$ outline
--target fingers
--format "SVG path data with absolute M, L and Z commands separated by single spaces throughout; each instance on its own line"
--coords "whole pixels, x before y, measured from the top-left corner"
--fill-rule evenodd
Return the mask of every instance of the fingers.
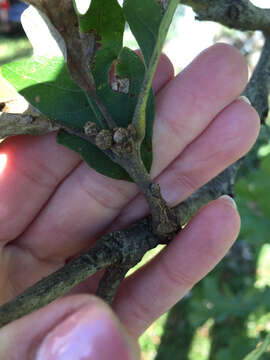
M 159 154 L 154 159 L 151 171 L 153 178 L 162 170 L 192 141 L 205 129 L 217 114 L 239 96 L 243 90 L 246 84 L 248 75 L 247 66 L 244 59 L 236 49 L 228 45 L 219 43 L 209 48 L 203 52 L 183 71 L 159 93 L 156 101 L 157 113 L 154 131 L 153 142 L 154 154 Z
M 64 179 L 72 172 L 81 161 L 80 157 L 74 152 L 56 143 L 55 133 L 43 136 L 16 136 L 8 139 L 1 143 L 0 154 L 6 154 L 7 158 L 7 164 L 0 176 L 0 243 L 3 245 L 14 239 L 30 224 L 60 183 Z M 173 67 L 168 58 L 163 54 L 159 62 L 153 84 L 154 91 L 157 92 L 173 77 Z
M 164 195 L 171 206 L 175 205 L 185 199 L 198 188 L 206 183 L 215 176 L 247 153 L 253 145 L 257 138 L 260 127 L 260 120 L 256 110 L 242 100 L 237 100 L 228 107 L 223 110 L 211 125 L 204 131 L 202 135 L 191 143 L 185 151 L 177 158 L 168 171 L 160 176 L 160 182 L 163 186 L 165 191 Z
M 34 358 L 38 360 L 57 360 L 78 359 L 105 360 L 113 359 L 134 360 L 139 359 L 139 351 L 138 346 L 134 339 L 130 336 L 114 315 L 107 305 L 100 300 L 92 296 L 83 295 L 85 296 L 74 296 L 63 299 L 6 326 L 0 330 L 0 358 L 19 360 L 26 360 Z
M 242 100 L 237 100 L 221 112 L 202 134 L 189 145 L 161 175 L 155 180 L 160 186 L 164 197 L 169 204 L 173 206 L 181 202 L 197 189 L 209 181 L 215 176 L 231 164 L 246 154 L 256 140 L 260 127 L 260 120 L 255 110 L 248 104 Z M 146 215 L 148 210 L 147 204 L 142 196 L 138 194 L 138 197 L 127 206 L 119 216 L 114 224 L 114 228 L 123 227 L 136 220 L 141 216 Z
M 221 198 L 210 203 L 201 210 L 169 245 L 149 263 L 131 276 L 122 284 L 114 304 L 114 308 L 121 321 L 126 325 L 135 336 L 139 336 L 152 322 L 171 307 L 179 300 L 202 278 L 222 259 L 235 240 L 238 234 L 240 226 L 240 219 L 236 209 L 229 199 Z
M 67 176 L 80 161 L 79 156 L 70 150 L 56 143 L 55 133 L 37 137 L 28 135 L 11 137 L 1 143 L 0 152 L 7 156 L 7 163 L 0 175 L 0 244 L 2 245 L 15 238 L 29 225 L 41 208 L 46 202 L 60 182 L 62 178 Z
M 173 79 L 174 75 L 174 69 L 172 64 L 170 60 L 165 54 L 161 54 L 157 68 L 156 73 L 153 80 L 152 85 L 155 95 L 163 89 L 169 81 Z
M 171 159 L 176 157 L 183 148 L 203 131 L 212 121 L 214 116 L 219 112 L 241 92 L 245 84 L 246 74 L 246 66 L 238 52 L 227 45 L 219 45 L 210 48 L 191 64 L 189 68 L 169 83 L 158 95 L 157 116 L 154 133 L 160 142 L 154 141 L 156 164 L 153 169 L 153 173 L 157 173 L 163 170 Z M 20 240 L 20 245 L 29 248 L 38 257 L 42 259 L 64 256 L 69 256 L 80 251 L 89 244 L 89 238 L 95 236 L 99 233 L 114 220 L 124 206 L 135 196 L 137 189 L 134 185 L 106 178 L 89 169 L 84 165 L 80 165 L 57 191 L 54 197 L 29 229 Z M 191 96 L 194 101 L 185 101 L 187 90 L 189 94 L 196 94 Z M 215 74 L 209 86 L 209 79 L 214 68 Z M 176 132 L 183 133 L 180 140 L 175 136 Z M 240 141 L 245 135 L 246 131 L 243 126 Z M 193 75 L 193 68 L 197 76 L 196 81 Z M 201 88 L 198 91 L 198 80 Z M 164 106 L 167 101 L 170 107 Z M 216 175 L 219 170 L 213 169 Z M 225 143 L 224 150 L 228 151 Z M 175 130 L 179 127 L 182 131 Z M 49 230 L 46 224 L 50 224 Z M 55 214 L 59 214 L 56 218 Z

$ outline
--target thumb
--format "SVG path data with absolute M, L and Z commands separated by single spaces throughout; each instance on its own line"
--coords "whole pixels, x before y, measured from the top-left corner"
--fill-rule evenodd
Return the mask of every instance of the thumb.
M 94 296 L 86 295 L 75 295 L 57 301 L 42 309 L 12 323 L 0 329 L 0 359 L 4 358 L 8 360 L 27 360 L 31 359 L 40 360 L 77 360 L 81 359 L 88 360 L 104 360 L 111 359 L 136 360 L 140 358 L 139 351 L 136 341 L 132 338 L 124 328 L 108 306 L 102 301 Z

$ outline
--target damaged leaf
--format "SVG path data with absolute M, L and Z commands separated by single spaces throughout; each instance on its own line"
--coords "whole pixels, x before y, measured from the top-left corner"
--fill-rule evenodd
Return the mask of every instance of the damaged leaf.
M 86 29 L 96 41 L 94 56 L 89 58 L 97 96 L 105 107 L 118 126 L 126 127 L 131 123 L 145 75 L 145 67 L 139 56 L 128 48 L 122 48 L 124 25 L 123 9 L 119 5 L 117 0 L 92 0 L 90 7 L 84 18 Z M 22 60 L 6 65 L 2 69 L 2 74 L 28 101 L 34 107 L 47 117 L 65 126 L 84 131 L 84 125 L 90 121 L 95 122 L 101 130 L 107 127 L 102 120 L 97 106 L 90 93 L 83 90 L 73 81 L 68 72 L 69 62 L 67 67 L 64 57 L 34 57 L 27 60 Z M 61 131 L 58 135 L 58 142 L 78 152 L 89 165 L 103 174 L 114 178 L 130 180 L 126 172 L 119 166 L 106 157 L 101 150 L 79 137 Z M 152 90 L 149 90 L 150 94 L 146 107 L 147 126 L 146 135 L 141 147 L 142 158 L 146 168 L 150 170 L 152 159 L 152 131 L 154 116 L 154 96 Z
M 83 131 L 85 123 L 90 120 L 96 122 L 101 127 L 88 101 L 88 95 L 73 82 L 68 72 L 64 58 L 60 57 L 55 57 L 50 59 L 43 57 L 39 57 L 26 60 L 21 60 L 5 65 L 1 69 L 1 73 L 29 103 L 44 115 L 60 124 L 74 128 Z M 80 138 L 61 131 L 58 137 L 58 141 L 62 144 L 78 152 L 87 163 L 96 170 L 107 176 L 114 177 L 112 178 L 130 180 L 129 176 L 121 167 L 114 163 L 101 151 L 96 147 Z M 107 105 L 114 114 L 118 114 L 117 120 L 119 125 L 123 126 L 127 124 L 127 119 L 124 114 L 131 115 L 136 102 L 136 96 L 122 93 L 115 93 L 108 84 L 106 91 L 104 91 L 103 96 L 108 96 Z M 144 67 L 141 61 L 137 55 L 129 50 L 125 50 L 132 55 L 133 61 L 128 60 L 128 55 L 121 55 L 122 64 L 117 67 L 117 73 L 122 76 L 127 76 L 131 81 L 132 85 L 130 90 L 138 94 L 140 83 L 144 75 Z M 152 157 L 151 149 L 152 121 L 149 125 L 148 135 L 141 149 L 145 165 L 149 169 L 151 165 Z M 152 103 L 149 107 L 149 115 L 153 120 L 153 95 L 152 97 Z M 125 64 L 125 61 L 130 62 L 130 64 Z

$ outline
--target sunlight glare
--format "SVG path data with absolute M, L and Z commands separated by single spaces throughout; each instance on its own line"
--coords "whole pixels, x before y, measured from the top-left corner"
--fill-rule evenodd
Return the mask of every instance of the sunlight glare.
M 3 172 L 6 166 L 7 162 L 7 155 L 5 154 L 0 154 L 0 174 Z

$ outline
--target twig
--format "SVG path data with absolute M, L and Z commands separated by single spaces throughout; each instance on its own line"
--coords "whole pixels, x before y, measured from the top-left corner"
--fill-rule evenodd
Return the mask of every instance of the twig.
M 0 138 L 4 138 L 10 136 L 18 135 L 23 134 L 42 135 L 59 129 L 59 126 L 50 121 L 46 118 L 42 116 L 37 116 L 26 114 L 12 114 L 8 113 L 0 112 Z
M 115 297 L 117 291 L 122 281 L 124 280 L 125 276 L 129 270 L 129 269 L 134 266 L 126 267 L 115 266 L 111 266 L 106 269 L 106 270 L 101 280 L 100 280 L 98 289 L 96 295 L 98 296 L 111 305 L 112 304 Z
M 240 166 L 242 161 L 240 160 L 230 166 L 213 179 L 200 188 L 175 208 L 178 214 L 179 213 L 181 220 L 181 224 L 183 225 L 187 223 L 193 215 L 197 214 L 197 211 L 209 202 L 218 198 L 223 195 L 227 194 L 234 197 L 233 188 L 235 183 L 237 172 Z
M 270 34 L 266 36 L 264 45 L 261 53 L 260 58 L 249 82 L 244 92 L 244 95 L 247 96 L 257 111 L 263 124 L 267 116 L 269 107 L 268 102 L 268 98 L 270 90 Z M 269 25 L 270 28 L 270 22 Z
M 138 186 L 142 194 L 148 203 L 152 222 L 152 230 L 160 239 L 164 237 L 164 243 L 168 243 L 169 240 L 172 239 L 176 232 L 179 231 L 180 224 L 180 220 L 175 213 L 173 209 L 168 207 L 166 201 L 162 198 L 159 185 L 154 183 L 144 165 L 140 156 L 140 141 L 130 139 L 131 151 L 127 152 L 124 151 L 117 156 L 115 160 L 122 168 L 124 168 L 133 180 Z
M 197 14 L 197 20 L 208 20 L 217 22 L 231 28 L 239 29 L 244 31 L 249 30 L 260 30 L 266 33 L 270 31 L 270 9 L 262 9 L 255 6 L 248 0 L 180 0 L 180 4 L 191 6 Z
M 128 230 L 117 231 L 102 237 L 96 244 L 96 246 L 72 261 L 57 271 L 27 289 L 13 300 L 5 304 L 0 307 L 0 327 L 1 327 L 48 304 L 57 298 L 63 295 L 80 282 L 102 269 L 107 268 L 107 274 L 100 286 L 99 293 L 105 299 L 111 303 L 119 285 L 120 281 L 125 275 L 125 271 L 135 265 L 147 251 L 157 246 L 160 242 L 158 238 L 151 231 L 151 219 L 149 217 L 133 225 Z M 187 199 L 175 208 L 181 220 L 181 225 L 183 225 L 203 206 L 211 200 L 213 200 L 224 194 L 230 193 L 231 189 L 238 165 L 233 165 L 201 188 Z M 115 271 L 109 276 L 109 270 L 114 268 L 117 263 L 121 270 L 117 274 Z M 113 278 L 113 288 L 109 289 L 107 281 L 110 276 Z
M 158 238 L 149 231 L 149 222 L 144 220 L 127 230 L 114 232 L 104 236 L 98 241 L 94 247 L 82 255 L 72 261 L 54 273 L 36 283 L 19 295 L 14 299 L 0 307 L 0 327 L 1 327 L 48 304 L 66 293 L 79 283 L 100 270 L 110 266 L 118 264 L 122 267 L 130 267 L 140 260 L 143 255 L 149 250 L 159 244 Z

